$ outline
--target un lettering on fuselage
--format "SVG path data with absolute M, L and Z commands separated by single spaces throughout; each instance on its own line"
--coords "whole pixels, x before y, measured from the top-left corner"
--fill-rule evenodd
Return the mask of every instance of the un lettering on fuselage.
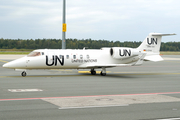
M 58 61 L 60 65 L 63 66 L 64 64 L 64 57 L 62 54 L 61 57 L 59 57 L 56 55 L 54 56 L 53 54 L 51 62 L 49 62 L 49 58 L 50 57 L 46 56 L 46 65 L 49 66 L 54 66 L 52 65 L 57 66 L 58 65 Z M 88 63 L 97 62 L 97 59 L 89 59 L 85 60 L 87 59 L 81 60 L 75 59 L 77 60 L 73 60 L 70 62 L 75 63 Z
M 147 44 L 150 45 L 157 45 L 157 38 L 151 38 L 150 41 L 148 37 L 147 39 Z
M 46 65 L 49 66 L 53 66 L 53 65 L 57 66 L 58 61 L 62 67 L 64 64 L 64 56 L 60 56 L 63 58 L 61 59 L 56 55 L 54 56 L 53 54 L 52 59 L 52 63 L 49 63 L 49 60 L 47 55 L 46 58 Z

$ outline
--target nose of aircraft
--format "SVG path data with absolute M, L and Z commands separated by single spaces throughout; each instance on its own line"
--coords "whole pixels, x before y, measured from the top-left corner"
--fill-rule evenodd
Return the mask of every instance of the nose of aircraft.
M 16 67 L 16 62 L 15 61 L 11 61 L 11 62 L 6 63 L 1 67 L 8 68 L 12 68 Z
M 6 63 L 1 67 L 7 68 L 8 67 L 8 63 Z
M 26 65 L 26 61 L 25 57 L 18 59 L 4 64 L 2 67 L 5 68 L 13 68 L 11 69 L 24 68 Z
M 13 60 L 12 62 L 5 63 L 2 67 L 5 68 L 13 68 L 17 65 L 16 64 Z

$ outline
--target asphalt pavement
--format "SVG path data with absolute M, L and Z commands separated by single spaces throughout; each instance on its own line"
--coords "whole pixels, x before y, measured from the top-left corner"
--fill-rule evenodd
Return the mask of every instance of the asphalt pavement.
M 6 62 L 10 61 L 10 59 L 0 59 L 0 120 L 73 120 L 110 120 L 161 120 L 165 119 L 170 120 L 180 120 L 180 56 L 163 56 L 166 61 L 156 62 L 146 62 L 141 66 L 108 68 L 106 77 L 99 74 L 95 75 L 90 75 L 89 70 L 29 70 L 26 77 L 22 77 L 20 72 L 9 69 L 2 68 L 2 65 Z

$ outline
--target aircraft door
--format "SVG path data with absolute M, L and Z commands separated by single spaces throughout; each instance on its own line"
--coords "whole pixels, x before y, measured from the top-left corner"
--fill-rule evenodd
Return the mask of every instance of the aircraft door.
M 71 55 L 71 59 L 72 63 L 76 63 L 79 64 L 83 63 L 83 56 L 84 58 L 83 54 L 73 53 Z
M 30 59 L 28 57 L 26 60 L 26 66 L 27 68 L 29 61 L 30 63 Z

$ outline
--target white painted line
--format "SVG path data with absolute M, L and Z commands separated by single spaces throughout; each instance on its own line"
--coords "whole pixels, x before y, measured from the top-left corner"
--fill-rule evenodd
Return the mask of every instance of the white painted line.
M 8 89 L 8 91 L 13 92 L 35 92 L 42 91 L 44 90 L 38 89 Z
M 167 60 L 180 60 L 180 58 L 167 58 L 165 57 L 162 59 Z
M 27 55 L 10 55 L 6 54 L 8 55 L 0 55 L 0 59 L 3 60 L 11 60 L 20 58 L 25 56 Z
M 98 108 L 111 107 L 121 107 L 130 106 L 128 104 L 126 105 L 115 105 L 101 106 L 91 106 L 77 107 L 65 107 L 59 108 L 60 110 L 67 109 L 78 109 L 91 108 Z
M 180 120 L 180 118 L 169 118 L 167 119 L 155 119 L 158 120 Z

